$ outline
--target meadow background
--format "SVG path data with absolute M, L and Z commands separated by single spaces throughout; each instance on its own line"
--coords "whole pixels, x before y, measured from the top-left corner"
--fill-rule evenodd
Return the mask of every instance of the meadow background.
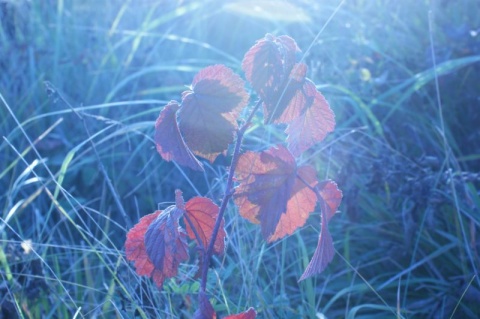
M 127 231 L 140 217 L 172 203 L 176 187 L 182 189 L 186 200 L 198 194 L 220 200 L 228 158 L 207 167 L 206 173 L 197 173 L 161 160 L 152 141 L 155 120 L 165 103 L 180 96 L 200 68 L 220 62 L 239 72 L 244 52 L 267 33 L 291 35 L 305 54 L 310 77 L 329 101 L 338 121 L 336 131 L 301 159 L 314 164 L 324 177 L 336 180 L 345 197 L 330 225 L 336 251 L 333 261 L 322 275 L 297 283 L 315 249 L 320 228 L 318 210 L 299 233 L 267 246 L 258 228 L 242 219 L 232 204 L 226 215 L 227 253 L 214 259 L 208 286 L 216 311 L 223 316 L 254 306 L 261 318 L 480 318 L 479 241 L 480 213 L 480 2 L 476 0 L 439 1 L 335 0 L 261 1 L 175 0 L 0 0 L 0 239 L 0 318 L 190 318 L 197 307 L 198 283 L 194 258 L 182 267 L 177 278 L 167 281 L 162 292 L 149 279 L 139 278 L 124 257 L 123 245 Z M 282 129 L 262 128 L 259 117 L 246 136 L 244 149 L 263 149 L 275 143 Z

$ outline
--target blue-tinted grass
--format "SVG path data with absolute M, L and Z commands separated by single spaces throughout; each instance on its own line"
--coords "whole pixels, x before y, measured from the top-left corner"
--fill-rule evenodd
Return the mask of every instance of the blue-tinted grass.
M 267 32 L 292 36 L 306 53 L 302 58 L 309 67 L 309 74 L 336 113 L 337 131 L 301 158 L 300 164 L 312 163 L 319 172 L 319 179 L 333 178 L 344 192 L 343 204 L 329 225 L 338 254 L 323 275 L 301 283 L 297 282 L 317 244 L 320 216 L 317 210 L 298 234 L 267 246 L 256 227 L 240 217 L 232 204 L 226 215 L 227 253 L 214 259 L 207 287 L 216 310 L 223 316 L 255 307 L 261 318 L 378 317 L 415 318 L 478 317 L 478 230 L 479 185 L 478 90 L 479 77 L 478 2 L 463 0 L 454 5 L 413 1 L 390 3 L 383 1 L 293 1 L 298 17 L 270 9 L 267 14 L 250 11 L 249 1 L 237 7 L 218 1 L 20 1 L 4 4 L 0 35 L 0 93 L 4 100 L 0 108 L 0 199 L 2 272 L 8 286 L 0 289 L 1 307 L 20 317 L 67 318 L 122 318 L 133 317 L 190 318 L 198 305 L 195 257 L 180 267 L 178 278 L 168 281 L 160 292 L 149 279 L 139 278 L 124 257 L 123 246 L 129 223 L 115 203 L 116 196 L 132 221 L 172 203 L 174 189 L 182 188 L 186 199 L 201 194 L 217 200 L 223 195 L 226 172 L 221 161 L 207 166 L 207 174 L 196 173 L 164 161 L 156 153 L 152 137 L 154 120 L 168 100 L 178 100 L 196 72 L 207 65 L 222 63 L 241 73 L 241 61 L 245 51 Z M 247 133 L 244 149 L 260 150 L 275 144 L 284 137 L 283 128 L 263 127 L 260 113 Z M 112 192 L 99 170 L 99 160 L 114 188 Z M 30 238 L 34 251 L 27 254 L 20 244 Z M 75 113 L 83 114 L 89 135 Z M 440 97 L 443 125 L 440 120 L 437 93 Z M 49 81 L 56 90 L 48 90 L 43 81 Z M 433 28 L 429 28 L 428 17 L 431 10 Z M 434 38 L 433 63 L 430 37 Z M 38 261 L 41 272 L 31 265 Z M 255 5 L 268 8 L 261 0 Z

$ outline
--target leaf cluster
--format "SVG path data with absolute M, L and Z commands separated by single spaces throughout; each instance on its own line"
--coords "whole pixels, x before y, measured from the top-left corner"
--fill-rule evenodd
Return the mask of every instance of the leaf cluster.
M 303 225 L 318 204 L 321 210 L 321 230 L 316 251 L 300 280 L 306 279 L 323 271 L 334 257 L 333 241 L 328 229 L 328 224 L 341 202 L 342 194 L 333 180 L 319 181 L 315 169 L 309 165 L 297 165 L 296 160 L 303 153 L 324 139 L 335 127 L 334 115 L 323 95 L 317 90 L 315 84 L 306 77 L 307 66 L 296 59 L 302 54 L 295 41 L 291 37 L 268 35 L 259 40 L 245 55 L 242 66 L 246 79 L 256 94 L 258 100 L 254 107 L 249 108 L 249 115 L 245 118 L 240 118 L 250 99 L 243 80 L 225 65 L 215 65 L 204 68 L 195 76 L 189 90 L 182 93 L 181 102 L 171 101 L 162 110 L 155 124 L 155 141 L 157 150 L 164 160 L 173 161 L 194 170 L 204 171 L 200 157 L 213 163 L 220 154 L 226 154 L 230 144 L 235 143 L 230 169 L 226 183 L 226 191 L 219 208 L 210 198 L 196 197 L 184 202 L 181 191 L 177 190 L 175 205 L 145 216 L 128 232 L 125 246 L 127 259 L 134 262 L 138 274 L 152 277 L 156 284 L 161 288 L 166 278 L 177 276 L 178 265 L 188 259 L 187 239 L 193 240 L 199 248 L 201 264 L 201 288 L 199 296 L 199 307 L 194 318 L 216 318 L 216 314 L 207 298 L 206 282 L 210 256 L 224 254 L 226 235 L 223 218 L 228 201 L 232 198 L 242 216 L 253 223 L 260 224 L 261 232 L 267 242 L 272 242 L 292 234 Z M 286 142 L 261 152 L 251 151 L 240 153 L 243 137 L 254 115 L 262 107 L 265 125 L 286 125 Z M 256 312 L 252 309 L 227 318 L 255 318 Z M 179 222 L 182 218 L 185 230 Z

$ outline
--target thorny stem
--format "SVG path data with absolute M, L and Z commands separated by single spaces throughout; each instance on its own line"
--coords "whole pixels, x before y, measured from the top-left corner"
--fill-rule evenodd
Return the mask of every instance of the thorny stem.
M 230 199 L 233 195 L 233 178 L 240 154 L 240 150 L 245 132 L 251 123 L 254 115 L 262 103 L 261 98 L 256 104 L 243 125 L 237 130 L 237 137 L 227 179 L 225 193 L 222 199 L 221 204 L 207 250 L 205 252 L 202 266 L 201 283 L 200 292 L 205 294 L 206 290 L 207 278 L 210 259 L 212 255 L 214 246 L 227 205 Z

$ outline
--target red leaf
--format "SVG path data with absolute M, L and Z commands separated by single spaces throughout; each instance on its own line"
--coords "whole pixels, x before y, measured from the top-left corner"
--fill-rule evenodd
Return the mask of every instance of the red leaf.
M 176 114 L 180 107 L 176 101 L 170 101 L 161 112 L 155 124 L 155 135 L 154 137 L 157 150 L 164 160 L 168 161 L 172 160 L 181 165 L 190 167 L 195 170 L 204 171 L 203 166 L 195 157 L 185 143 L 177 125 Z
M 255 319 L 257 314 L 254 308 L 251 307 L 246 311 L 242 313 L 228 316 L 226 317 L 223 318 L 225 319 Z
M 252 84 L 252 86 L 258 94 L 264 101 L 277 92 L 283 81 L 284 75 L 283 58 L 273 35 L 267 34 L 264 39 L 259 40 L 245 55 L 242 64 L 242 69 L 244 70 L 246 79 Z
M 287 36 L 274 37 L 273 35 L 268 35 L 263 39 L 259 40 L 245 55 L 242 65 L 247 79 L 263 101 L 265 123 L 284 123 L 289 124 L 286 131 L 288 135 L 287 140 L 289 149 L 294 156 L 298 156 L 313 145 L 323 140 L 327 134 L 333 130 L 335 126 L 334 115 L 322 94 L 316 90 L 315 86 L 310 80 L 306 79 L 307 66 L 302 63 L 295 63 L 295 54 L 300 51 L 294 40 Z
M 274 99 L 275 107 L 269 106 L 272 110 L 272 119 L 274 123 L 289 123 L 300 116 L 304 112 L 308 102 L 307 98 L 303 92 L 302 88 L 305 82 L 305 76 L 307 72 L 307 66 L 302 63 L 297 63 L 292 69 L 292 71 L 289 76 L 289 80 L 279 99 Z
M 199 301 L 200 299 L 200 306 L 194 314 L 193 319 L 216 319 L 217 316 L 206 294 L 200 291 Z M 239 314 L 231 315 L 223 318 L 226 319 L 256 319 L 256 311 L 251 307 L 246 311 Z
M 229 144 L 233 142 L 234 132 L 238 126 L 236 120 L 241 109 L 246 105 L 249 97 L 244 88 L 244 81 L 230 69 L 222 65 L 214 65 L 201 70 L 195 77 L 192 83 L 192 90 L 183 93 L 182 102 L 182 106 L 178 112 L 178 119 L 180 131 L 187 145 L 194 154 L 201 156 L 213 162 L 218 155 L 226 150 Z
M 126 258 L 131 261 L 134 261 L 135 268 L 138 275 L 142 275 L 151 276 L 154 270 L 154 266 L 148 257 L 145 246 L 144 239 L 145 233 L 148 227 L 157 217 L 162 211 L 157 211 L 153 213 L 145 216 L 141 218 L 137 224 L 127 233 L 127 239 L 125 244 Z
M 339 206 L 342 198 L 342 192 L 337 187 L 336 183 L 332 181 L 325 181 L 318 184 L 316 188 L 321 198 L 320 200 L 322 212 L 321 216 L 321 231 L 316 249 L 312 258 L 309 264 L 299 280 L 301 281 L 322 272 L 332 260 L 335 252 L 331 235 L 328 229 L 328 221 L 334 216 L 335 212 Z
M 302 93 L 304 96 L 307 104 L 302 114 L 291 122 L 286 129 L 288 147 L 294 156 L 298 156 L 303 152 L 315 144 L 323 140 L 328 133 L 333 131 L 335 126 L 335 117 L 327 102 L 321 93 L 317 91 L 315 85 L 307 79 L 302 89 Z
M 313 187 L 317 183 L 314 169 L 308 166 L 301 167 L 297 169 L 294 158 L 284 146 L 279 146 L 260 153 L 252 152 L 246 152 L 240 156 L 235 173 L 236 177 L 240 184 L 235 191 L 234 198 L 235 202 L 238 206 L 241 215 L 252 222 L 261 224 L 262 233 L 265 239 L 270 242 L 276 240 L 294 232 L 298 228 L 303 226 L 310 213 L 314 210 L 316 199 L 315 193 L 304 184 L 297 174 Z
M 301 53 L 301 51 L 297 45 L 296 41 L 291 37 L 284 35 L 276 37 L 276 41 L 279 45 L 280 52 L 283 54 L 284 70 L 285 74 L 289 74 L 296 61 L 296 57 L 297 53 Z
M 292 98 L 296 95 L 296 91 L 302 87 L 306 71 L 306 65 L 302 77 L 290 76 L 295 64 L 296 53 L 300 51 L 295 41 L 291 38 L 285 35 L 276 37 L 268 33 L 264 39 L 259 40 L 245 55 L 242 65 L 246 78 L 264 102 L 264 111 L 265 123 L 269 123 L 277 119 L 284 111 Z
M 316 188 L 325 204 L 327 223 L 334 215 L 341 203 L 342 197 L 342 192 L 338 188 L 337 184 L 333 181 L 327 180 L 318 184 Z
M 266 120 L 265 123 L 289 123 L 293 120 L 298 117 L 304 112 L 309 101 L 305 95 L 301 90 L 305 82 L 305 78 L 307 67 L 304 63 L 300 63 L 294 65 L 288 79 L 288 81 L 283 89 L 277 95 L 277 96 L 269 101 L 264 102 Z
M 317 199 L 314 192 L 305 186 L 304 180 L 313 188 L 318 182 L 316 176 L 316 172 L 314 168 L 310 166 L 303 166 L 298 168 L 297 173 L 303 180 L 303 181 L 296 177 L 291 197 L 287 203 L 287 209 L 285 214 L 282 214 L 279 221 L 274 234 L 269 241 L 274 241 L 289 235 L 293 234 L 295 230 L 304 225 L 310 214 L 314 210 Z
M 208 298 L 205 293 L 201 292 L 200 293 L 200 298 L 199 296 L 200 303 L 200 307 L 194 314 L 193 318 L 196 319 L 216 319 L 217 317 L 212 305 L 208 299 Z
M 298 281 L 301 281 L 313 276 L 322 272 L 332 260 L 335 252 L 331 235 L 330 234 L 326 223 L 323 222 L 325 220 L 323 211 L 322 210 L 322 224 L 321 231 L 318 242 L 317 247 L 311 260 L 304 272 Z
M 188 259 L 188 253 L 185 232 L 179 227 L 178 220 L 182 215 L 183 211 L 175 206 L 171 206 L 163 211 L 157 211 L 154 213 L 143 217 L 128 233 L 125 245 L 127 259 L 135 262 L 136 271 L 140 275 L 144 275 L 151 276 L 158 287 L 162 287 L 164 280 L 177 274 L 179 264 Z
M 186 220 L 186 229 L 188 236 L 192 239 L 197 241 L 197 245 L 206 249 L 209 245 L 213 230 L 219 211 L 219 207 L 208 198 L 200 197 L 196 197 L 189 200 L 185 205 L 185 209 L 186 211 L 184 217 Z M 214 244 L 214 252 L 218 254 L 223 254 L 225 247 L 224 243 L 226 235 L 224 228 L 224 221 L 222 220 L 220 229 Z M 198 242 L 195 234 L 191 226 L 195 229 L 202 242 Z M 192 225 L 189 225 L 191 221 Z

